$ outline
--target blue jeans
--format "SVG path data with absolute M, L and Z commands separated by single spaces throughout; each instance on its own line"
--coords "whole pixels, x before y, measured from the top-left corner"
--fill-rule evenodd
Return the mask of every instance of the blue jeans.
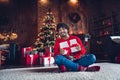
M 81 66 L 82 66 L 86 67 L 92 64 L 96 61 L 96 58 L 94 54 L 86 54 L 85 56 L 81 57 L 81 58 L 74 61 L 72 61 L 66 58 L 65 56 L 61 55 L 57 55 L 55 58 L 55 64 L 59 65 L 58 66 L 59 68 L 60 65 L 64 65 L 68 70 L 77 71 L 78 69 L 79 64 Z

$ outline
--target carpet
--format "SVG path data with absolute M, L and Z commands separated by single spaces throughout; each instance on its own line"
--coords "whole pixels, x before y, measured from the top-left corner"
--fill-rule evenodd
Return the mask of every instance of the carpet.
M 56 70 L 56 66 L 51 68 L 51 71 L 40 71 L 45 68 L 35 69 L 36 68 L 32 69 L 28 68 L 26 69 L 24 68 L 20 69 L 22 68 L 14 69 L 4 69 L 0 70 L 0 80 L 120 80 L 120 64 L 110 63 L 96 63 L 92 65 L 99 65 L 101 66 L 101 70 L 98 72 L 83 72 L 85 71 L 81 72 L 67 72 L 61 73 Z M 50 70 L 48 66 L 47 68 L 49 70 Z

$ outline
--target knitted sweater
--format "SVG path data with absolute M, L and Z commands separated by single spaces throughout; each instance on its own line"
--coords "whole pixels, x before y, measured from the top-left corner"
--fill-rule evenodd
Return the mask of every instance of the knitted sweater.
M 64 49 L 65 51 L 65 52 L 64 56 L 69 57 L 73 57 L 74 59 L 78 59 L 85 54 L 86 54 L 86 49 L 85 49 L 83 44 L 82 43 L 81 39 L 76 36 L 70 36 L 69 38 L 65 40 L 61 38 L 56 39 L 56 41 L 54 47 L 54 57 L 57 55 L 62 55 L 60 53 L 60 49 Z M 80 46 L 80 50 L 77 50 L 75 47 L 79 45 Z

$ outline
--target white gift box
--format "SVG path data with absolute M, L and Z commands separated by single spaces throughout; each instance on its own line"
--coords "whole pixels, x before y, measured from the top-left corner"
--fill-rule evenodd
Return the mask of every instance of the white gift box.
M 47 65 L 51 65 L 54 64 L 54 58 L 52 57 L 40 57 L 40 65 L 45 65 L 43 66 Z

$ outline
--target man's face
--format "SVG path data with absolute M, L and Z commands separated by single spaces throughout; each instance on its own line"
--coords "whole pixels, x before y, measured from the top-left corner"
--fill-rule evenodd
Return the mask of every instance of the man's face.
M 58 31 L 60 36 L 62 37 L 66 37 L 68 34 L 68 30 L 65 28 L 60 28 L 59 31 Z

